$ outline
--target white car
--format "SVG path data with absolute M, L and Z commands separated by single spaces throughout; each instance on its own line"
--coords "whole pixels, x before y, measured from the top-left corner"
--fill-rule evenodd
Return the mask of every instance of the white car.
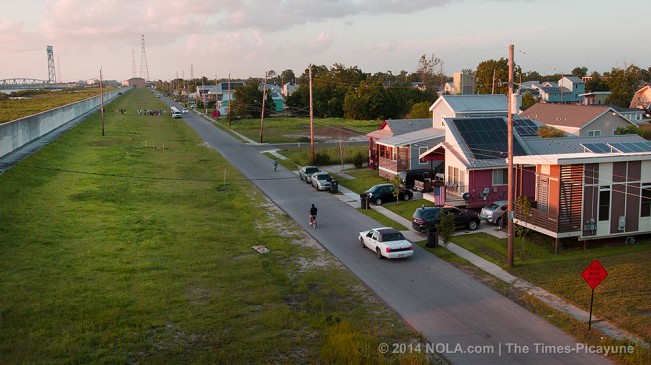
M 186 108 L 183 108 L 182 111 L 183 114 L 185 114 L 189 112 L 190 111 Z
M 363 247 L 374 251 L 379 259 L 386 258 L 405 258 L 413 255 L 413 244 L 405 238 L 400 231 L 390 227 L 382 227 L 365 231 L 359 232 L 359 240 Z
M 319 171 L 321 172 L 316 172 L 311 175 L 310 180 L 311 184 L 318 190 L 329 190 L 332 179 L 328 173 L 327 172 L 323 172 Z

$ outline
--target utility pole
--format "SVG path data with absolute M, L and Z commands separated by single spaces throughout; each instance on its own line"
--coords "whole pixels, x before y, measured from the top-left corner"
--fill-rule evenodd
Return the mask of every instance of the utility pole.
M 313 105 L 312 82 L 312 66 L 310 63 L 309 68 L 309 93 L 310 115 L 310 130 L 311 152 L 311 162 L 313 166 L 315 162 L 314 153 L 314 145 L 313 122 Z
M 104 113 L 103 94 L 103 89 L 102 85 L 103 83 L 102 74 L 102 70 L 100 67 L 100 110 L 101 114 L 102 130 L 102 136 L 106 135 L 105 134 L 104 125 Z
M 514 225 L 513 218 L 514 214 L 513 207 L 513 203 L 514 191 L 513 187 L 514 183 L 513 170 L 513 117 L 512 113 L 513 103 L 513 91 L 514 53 L 514 47 L 511 43 L 509 46 L 509 56 L 508 103 L 507 119 L 508 123 L 508 175 L 507 195 L 508 227 L 507 233 L 508 239 L 507 244 L 508 250 L 507 265 L 509 270 L 512 269 L 514 262 L 514 244 L 513 239 Z
M 227 101 L 228 105 L 228 110 L 227 115 L 229 123 L 229 128 L 231 125 L 232 120 L 231 115 L 231 103 L 232 99 L 231 92 L 231 79 L 230 74 L 229 72 L 228 79 L 228 97 Z
M 492 84 L 491 95 L 494 95 L 495 82 L 496 74 L 496 69 L 494 69 L 492 80 Z
M 265 71 L 265 73 L 263 85 L 262 108 L 261 118 L 260 127 L 260 137 L 259 142 L 263 144 L 263 134 L 264 114 L 265 109 L 266 93 L 266 89 L 267 71 Z

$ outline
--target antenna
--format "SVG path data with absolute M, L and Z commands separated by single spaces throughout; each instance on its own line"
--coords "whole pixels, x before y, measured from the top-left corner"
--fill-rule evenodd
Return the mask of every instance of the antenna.
M 144 34 L 142 34 L 141 38 L 142 40 L 141 45 L 142 43 L 141 60 L 140 77 L 145 79 L 146 82 L 148 82 L 149 78 L 147 62 L 145 48 L 145 41 Z
M 47 52 L 48 64 L 48 83 L 56 83 L 55 64 L 54 58 L 53 55 L 53 47 L 49 45 L 46 48 Z

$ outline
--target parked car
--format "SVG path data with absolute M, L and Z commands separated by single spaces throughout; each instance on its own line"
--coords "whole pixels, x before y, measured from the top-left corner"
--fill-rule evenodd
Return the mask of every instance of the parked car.
M 500 200 L 500 201 L 496 201 L 485 207 L 481 209 L 479 217 L 487 222 L 495 224 L 501 227 L 502 219 L 507 209 L 508 200 Z
M 379 259 L 388 258 L 405 258 L 413 255 L 413 245 L 403 236 L 401 232 L 390 227 L 382 227 L 365 231 L 359 232 L 359 240 L 363 248 L 367 248 L 376 253 L 376 255 Z
M 431 231 L 435 230 L 435 226 L 439 224 L 441 215 L 448 212 L 453 214 L 456 228 L 467 228 L 471 230 L 475 230 L 479 227 L 480 223 L 479 215 L 475 211 L 448 206 L 438 206 L 434 207 L 427 207 L 417 208 L 413 215 L 412 222 L 412 226 L 416 231 L 423 232 Z
M 365 192 L 368 197 L 368 201 L 373 202 L 377 205 L 380 205 L 386 202 L 396 201 L 396 196 L 394 195 L 395 187 L 391 184 L 385 183 L 387 184 L 379 184 L 372 187 Z M 400 201 L 405 201 L 409 200 L 413 197 L 413 193 L 408 190 L 400 188 L 398 194 Z
M 299 175 L 300 179 L 305 181 L 307 184 L 311 183 L 310 178 L 312 174 L 316 172 L 322 171 L 315 166 L 303 166 L 299 171 Z
M 332 179 L 330 175 L 326 172 L 316 172 L 311 175 L 310 180 L 312 185 L 318 190 L 329 190 Z
M 432 179 L 436 179 L 440 177 L 443 172 L 444 165 L 445 164 L 441 163 L 432 170 L 426 169 L 420 169 L 408 170 L 399 172 L 398 176 L 400 181 L 400 186 L 404 189 L 413 189 L 416 180 L 422 181 L 427 178 Z
M 186 108 L 183 108 L 182 111 L 183 114 L 185 114 L 189 112 L 190 111 Z

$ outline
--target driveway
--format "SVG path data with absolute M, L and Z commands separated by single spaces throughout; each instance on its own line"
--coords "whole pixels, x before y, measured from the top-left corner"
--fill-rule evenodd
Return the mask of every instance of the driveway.
M 280 166 L 275 174 L 270 160 L 258 152 L 268 146 L 243 144 L 192 112 L 183 118 L 207 143 L 218 151 L 284 211 L 294 219 L 406 321 L 429 341 L 423 344 L 422 351 L 434 349 L 442 353 L 454 363 L 469 364 L 577 364 L 581 363 L 602 364 L 611 363 L 606 357 L 589 353 L 572 338 L 547 322 L 475 280 L 453 266 L 417 246 L 413 257 L 405 260 L 378 260 L 370 250 L 362 249 L 357 239 L 358 232 L 375 227 L 379 224 L 328 192 L 317 192 L 311 187 L 300 181 L 296 174 Z M 313 202 L 319 209 L 319 228 L 315 231 L 308 227 L 307 217 L 309 207 Z M 388 344 L 389 351 L 400 350 L 399 344 Z

